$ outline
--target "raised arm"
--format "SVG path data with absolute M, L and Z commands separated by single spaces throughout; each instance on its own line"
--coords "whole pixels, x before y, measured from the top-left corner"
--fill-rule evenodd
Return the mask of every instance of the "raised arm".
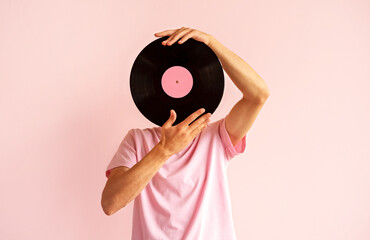
M 191 38 L 204 43 L 212 49 L 220 60 L 223 68 L 235 85 L 243 93 L 243 98 L 236 103 L 225 118 L 226 129 L 234 146 L 243 138 L 251 127 L 262 107 L 270 94 L 267 85 L 263 80 L 244 60 L 221 44 L 218 40 L 211 35 L 195 29 L 182 27 L 178 29 L 168 30 L 154 34 L 158 37 L 169 36 L 163 43 L 163 45 L 173 45 L 177 40 L 179 45 Z
M 211 40 L 209 41 L 208 45 L 215 53 L 218 57 L 225 71 L 238 89 L 241 91 L 243 95 L 242 99 L 237 102 L 226 117 L 225 122 L 227 131 L 234 146 L 244 137 L 256 119 L 258 114 L 265 103 L 269 95 L 270 95 L 269 90 L 266 84 L 263 80 L 244 60 L 221 44 L 218 40 L 211 36 Z

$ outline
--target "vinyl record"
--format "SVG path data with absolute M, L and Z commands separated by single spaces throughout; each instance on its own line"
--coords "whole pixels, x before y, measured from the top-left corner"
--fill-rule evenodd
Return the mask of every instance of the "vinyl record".
M 177 114 L 177 118 L 173 125 L 178 124 L 198 109 L 205 108 L 205 115 L 208 111 L 213 114 L 221 101 L 224 89 L 224 76 L 222 67 L 215 53 L 205 44 L 191 38 L 180 45 L 176 42 L 169 46 L 162 45 L 162 41 L 166 40 L 168 36 L 156 39 L 146 46 L 138 55 L 132 67 L 130 77 L 130 86 L 131 94 L 136 105 L 140 112 L 149 120 L 156 125 L 161 126 L 167 121 L 170 115 L 170 110 L 173 109 Z

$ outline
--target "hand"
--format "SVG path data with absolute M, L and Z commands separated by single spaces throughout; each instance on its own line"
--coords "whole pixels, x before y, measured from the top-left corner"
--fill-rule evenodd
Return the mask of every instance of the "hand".
M 175 126 L 172 126 L 176 119 L 176 112 L 173 110 L 170 111 L 170 116 L 168 120 L 164 123 L 161 129 L 161 139 L 159 143 L 166 156 L 170 157 L 180 151 L 188 145 L 207 125 L 210 120 L 211 113 L 204 114 L 204 115 L 195 121 L 194 120 L 206 111 L 203 107 L 189 116 L 183 121 Z
M 169 36 L 166 40 L 162 42 L 163 45 L 167 45 L 169 46 L 171 45 L 179 39 L 181 38 L 181 40 L 177 43 L 181 44 L 183 43 L 190 38 L 192 38 L 196 40 L 204 43 L 208 46 L 210 44 L 213 37 L 211 35 L 195 29 L 187 28 L 183 27 L 181 28 L 172 30 L 168 30 L 160 32 L 154 34 L 156 37 L 160 37 Z

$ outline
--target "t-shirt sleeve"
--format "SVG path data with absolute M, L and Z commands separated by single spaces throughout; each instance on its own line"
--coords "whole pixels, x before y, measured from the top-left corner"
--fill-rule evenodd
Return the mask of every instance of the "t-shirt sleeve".
M 244 152 L 246 148 L 246 135 L 236 144 L 238 145 L 233 146 L 229 135 L 227 131 L 225 122 L 225 118 L 221 118 L 223 119 L 219 120 L 219 132 L 221 139 L 222 142 L 224 146 L 227 158 L 227 160 L 230 160 L 237 155 L 238 155 Z
M 130 168 L 134 165 L 136 164 L 137 160 L 136 147 L 134 139 L 134 131 L 135 130 L 131 129 L 126 134 L 124 138 L 120 144 L 118 149 L 110 162 L 107 167 L 106 170 L 105 174 L 107 178 L 109 177 L 111 170 L 112 169 L 119 166 L 125 166 Z

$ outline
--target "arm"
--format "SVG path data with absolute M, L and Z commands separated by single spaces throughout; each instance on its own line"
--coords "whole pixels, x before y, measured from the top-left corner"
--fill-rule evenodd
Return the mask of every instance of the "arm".
M 170 46 L 178 40 L 179 45 L 183 43 L 188 39 L 191 38 L 204 43 L 212 49 L 220 60 L 223 68 L 239 90 L 243 93 L 243 98 L 237 102 L 225 118 L 226 129 L 234 146 L 243 138 L 252 125 L 269 95 L 269 91 L 264 81 L 246 62 L 234 53 L 225 47 L 211 35 L 198 30 L 183 27 L 178 29 L 168 30 L 156 33 L 155 34 L 156 37 L 170 36 L 161 44 Z
M 213 50 L 220 60 L 225 71 L 238 89 L 242 92 L 243 98 L 235 104 L 225 119 L 226 128 L 229 134 L 231 140 L 234 146 L 242 139 L 251 127 L 257 116 L 263 106 L 269 95 L 269 90 L 266 84 L 260 76 L 242 59 L 224 46 L 211 35 L 207 45 Z
M 120 171 L 118 172 L 112 171 L 108 179 L 105 187 L 102 194 L 102 198 L 101 203 L 103 210 L 107 215 L 111 215 L 120 209 L 124 207 L 130 202 L 138 195 L 167 160 L 170 156 L 165 155 L 160 145 L 156 145 L 145 157 L 131 168 L 126 171 Z
M 161 139 L 159 143 L 137 163 L 133 167 L 129 169 L 126 167 L 115 168 L 111 173 L 108 179 L 102 194 L 101 203 L 103 210 L 107 215 L 111 215 L 121 209 L 138 196 L 152 178 L 171 156 L 187 146 L 208 124 L 211 114 L 207 113 L 200 117 L 199 116 L 204 113 L 204 109 L 199 109 L 180 123 L 174 126 L 172 126 L 176 119 L 176 112 L 172 110 L 169 118 L 161 129 Z M 197 117 L 198 119 L 194 121 Z

